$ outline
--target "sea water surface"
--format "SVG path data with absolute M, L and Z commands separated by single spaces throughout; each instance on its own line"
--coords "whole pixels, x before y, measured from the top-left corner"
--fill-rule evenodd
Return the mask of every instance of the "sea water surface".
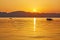
M 46 18 L 36 18 L 35 27 L 34 29 L 34 18 L 11 18 L 13 19 L 9 18 L 0 18 L 0 40 L 60 40 L 60 18 L 51 18 L 54 20 L 50 21 L 47 21 Z M 35 31 L 34 32 L 34 30 L 35 30 Z

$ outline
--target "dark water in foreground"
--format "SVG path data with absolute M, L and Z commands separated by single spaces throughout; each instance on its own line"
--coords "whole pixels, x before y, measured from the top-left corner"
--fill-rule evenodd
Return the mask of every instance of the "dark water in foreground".
M 36 19 L 35 32 L 34 29 L 34 18 L 15 18 L 11 19 L 7 18 L 0 18 L 0 40 L 60 40 L 60 18 L 53 18 L 53 20 L 51 21 L 47 21 L 46 18 L 36 18 Z

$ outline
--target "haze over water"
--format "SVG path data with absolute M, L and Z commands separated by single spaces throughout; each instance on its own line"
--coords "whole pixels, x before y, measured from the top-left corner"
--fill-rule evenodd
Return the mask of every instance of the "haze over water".
M 0 40 L 60 40 L 60 18 L 53 18 L 53 20 L 51 21 L 47 21 L 46 18 L 36 18 L 36 22 L 35 29 L 34 28 L 34 18 L 15 18 L 11 19 L 7 18 L 0 18 Z M 34 32 L 34 30 L 35 30 L 35 31 Z

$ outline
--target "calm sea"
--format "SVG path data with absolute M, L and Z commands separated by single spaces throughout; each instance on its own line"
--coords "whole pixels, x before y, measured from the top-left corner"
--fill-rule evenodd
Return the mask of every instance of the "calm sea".
M 60 18 L 51 18 L 54 20 L 50 21 L 46 20 L 46 18 L 34 18 L 36 19 L 32 18 L 11 18 L 13 19 L 9 18 L 11 19 L 7 18 L 0 18 L 0 40 L 60 40 Z

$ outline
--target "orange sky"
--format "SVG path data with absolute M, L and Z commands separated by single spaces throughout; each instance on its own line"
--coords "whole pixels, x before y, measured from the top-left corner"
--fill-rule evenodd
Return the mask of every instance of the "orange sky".
M 8 12 L 15 11 L 19 11 L 17 10 L 22 11 L 32 12 L 34 9 L 38 11 L 36 12 L 54 12 L 52 13 L 56 12 L 60 13 L 60 0 L 0 0 L 0 11 Z

